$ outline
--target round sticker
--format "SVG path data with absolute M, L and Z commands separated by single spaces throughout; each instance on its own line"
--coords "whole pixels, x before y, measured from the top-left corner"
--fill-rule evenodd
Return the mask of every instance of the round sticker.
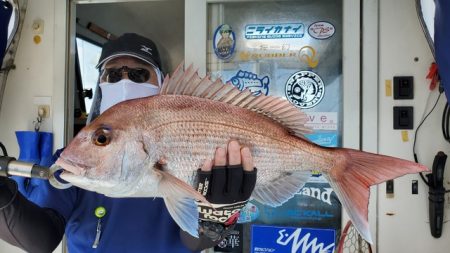
M 311 71 L 299 71 L 291 75 L 286 84 L 285 89 L 285 94 L 287 99 L 294 105 L 299 108 L 305 109 L 313 107 L 320 103 L 324 95 L 324 84 L 322 80 L 318 75 Z
M 325 39 L 329 38 L 333 36 L 335 32 L 335 27 L 331 23 L 324 21 L 320 21 L 314 23 L 309 26 L 308 31 L 311 37 L 318 39 Z
M 216 55 L 219 59 L 225 60 L 230 59 L 233 55 L 235 48 L 235 35 L 230 25 L 225 24 L 221 24 L 216 30 L 214 34 L 213 43 L 214 51 Z

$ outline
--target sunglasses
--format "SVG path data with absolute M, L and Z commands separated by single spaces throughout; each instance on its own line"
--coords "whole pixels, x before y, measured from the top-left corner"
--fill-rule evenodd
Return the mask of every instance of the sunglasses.
M 142 83 L 147 82 L 150 78 L 150 71 L 146 69 L 142 68 L 130 68 L 126 66 L 124 66 L 120 68 L 106 68 L 102 76 L 102 80 L 106 80 L 107 82 L 114 83 L 118 82 L 123 79 L 123 72 L 126 72 L 128 76 L 129 77 L 127 78 L 136 83 Z

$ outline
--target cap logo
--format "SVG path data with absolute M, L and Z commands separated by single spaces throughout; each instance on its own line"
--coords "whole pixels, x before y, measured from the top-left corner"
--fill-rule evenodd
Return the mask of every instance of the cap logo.
M 152 48 L 148 47 L 144 45 L 141 45 L 141 49 L 140 50 L 145 52 L 151 55 L 152 55 Z

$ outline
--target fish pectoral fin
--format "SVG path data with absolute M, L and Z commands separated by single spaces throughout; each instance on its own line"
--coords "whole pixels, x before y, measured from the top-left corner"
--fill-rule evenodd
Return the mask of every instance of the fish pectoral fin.
M 297 193 L 301 190 L 310 177 L 312 173 L 309 171 L 295 171 L 295 172 L 283 174 L 278 178 L 270 182 L 269 184 L 261 186 L 257 186 L 253 192 L 252 197 L 259 202 L 270 206 L 275 207 L 279 206 L 286 202 L 290 199 Z
M 199 217 L 196 200 L 203 202 L 209 205 L 211 204 L 198 192 L 190 185 L 165 171 L 155 170 L 154 172 L 160 175 L 161 179 L 159 185 L 159 190 L 165 202 L 167 208 L 172 217 L 179 227 L 193 236 L 198 238 L 198 217 Z
M 191 235 L 197 238 L 199 237 L 198 232 L 198 224 L 199 215 L 196 202 L 193 198 L 185 198 L 179 199 L 166 197 L 164 200 L 167 208 L 171 216 L 181 229 L 185 231 Z

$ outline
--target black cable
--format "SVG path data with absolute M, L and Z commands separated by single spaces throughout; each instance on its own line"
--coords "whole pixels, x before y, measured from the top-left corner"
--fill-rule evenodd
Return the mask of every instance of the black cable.
M 450 142 L 450 131 L 449 127 L 450 113 L 450 109 L 448 103 L 446 103 L 443 113 L 442 120 L 442 130 L 444 138 L 447 142 Z
M 3 156 L 8 156 L 7 151 L 4 145 L 0 142 L 0 147 L 3 153 Z
M 415 148 L 417 137 L 418 132 L 420 128 L 425 121 L 428 117 L 434 110 L 437 105 L 440 98 L 442 94 L 442 92 L 440 92 L 438 97 L 434 105 L 428 114 L 423 118 L 421 122 L 417 128 L 415 132 L 413 146 L 413 153 L 415 162 L 418 163 L 418 157 L 415 151 Z M 419 173 L 422 179 L 427 186 L 430 186 L 428 181 L 425 178 L 422 172 Z

